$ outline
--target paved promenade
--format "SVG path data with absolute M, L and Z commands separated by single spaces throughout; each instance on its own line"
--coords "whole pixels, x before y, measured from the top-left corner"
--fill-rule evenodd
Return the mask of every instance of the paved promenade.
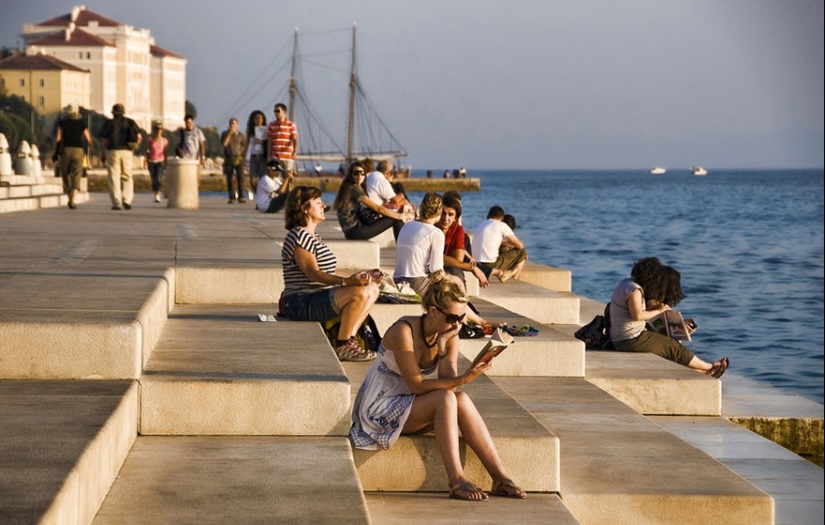
M 153 202 L 150 193 L 138 193 L 132 210 L 112 211 L 106 194 L 94 193 L 74 211 L 65 207 L 0 214 L 0 523 L 400 523 L 502 523 L 676 523 L 819 524 L 823 523 L 823 469 L 738 424 L 795 427 L 803 446 L 822 454 L 823 406 L 735 375 L 735 365 L 720 382 L 653 356 L 586 351 L 571 333 L 599 310 L 599 303 L 571 293 L 569 271 L 531 264 L 522 282 L 494 283 L 472 299 L 487 318 L 539 327 L 539 337 L 521 339 L 500 357 L 490 374 L 468 386 L 513 476 L 531 495 L 525 502 L 494 498 L 480 505 L 448 500 L 442 467 L 431 435 L 405 437 L 387 452 L 353 451 L 346 437 L 351 403 L 369 364 L 338 362 L 316 323 L 259 322 L 256 314 L 273 312 L 283 284 L 280 263 L 283 215 L 260 215 L 251 203 L 230 205 L 222 198 L 202 198 L 199 211 L 174 210 Z M 393 250 L 374 242 L 344 240 L 331 213 L 319 232 L 346 268 L 391 267 Z M 421 312 L 417 305 L 377 305 L 374 315 L 382 331 L 399 315 Z M 490 481 L 474 454 L 467 449 L 464 460 L 472 480 L 486 487 Z M 462 341 L 465 356 L 472 355 L 483 341 Z

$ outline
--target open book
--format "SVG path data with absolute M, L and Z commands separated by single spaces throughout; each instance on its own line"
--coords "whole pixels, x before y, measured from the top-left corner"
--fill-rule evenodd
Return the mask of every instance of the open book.
M 470 367 L 471 369 L 481 363 L 487 363 L 506 349 L 509 344 L 513 343 L 513 338 L 508 334 L 504 332 L 499 328 L 496 329 L 487 343 L 476 356 Z
M 680 312 L 673 310 L 666 310 L 661 314 L 647 321 L 648 327 L 653 331 L 672 338 L 679 341 L 691 341 L 690 333 Z

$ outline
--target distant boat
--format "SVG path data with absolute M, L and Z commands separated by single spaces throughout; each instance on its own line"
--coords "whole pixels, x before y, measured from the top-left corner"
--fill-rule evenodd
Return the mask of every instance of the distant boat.
M 650 174 L 657 175 L 662 175 L 666 173 L 666 169 L 662 167 L 655 167 L 650 170 Z
M 708 171 L 704 168 L 700 166 L 695 166 L 691 168 L 693 175 L 700 176 L 704 176 L 708 174 Z

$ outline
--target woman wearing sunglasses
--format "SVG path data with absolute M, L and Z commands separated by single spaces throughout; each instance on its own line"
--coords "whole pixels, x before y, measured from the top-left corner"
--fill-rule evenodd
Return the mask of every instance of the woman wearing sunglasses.
M 467 479 L 462 466 L 459 447 L 460 435 L 485 466 L 493 480 L 491 494 L 522 499 L 527 495 L 509 478 L 485 424 L 469 396 L 458 388 L 470 383 L 490 368 L 492 363 L 481 364 L 459 375 L 458 370 L 459 340 L 458 333 L 462 322 L 467 314 L 467 301 L 457 282 L 445 277 L 443 270 L 429 276 L 430 283 L 422 297 L 423 315 L 403 317 L 386 331 L 378 350 L 378 359 L 372 366 L 359 390 L 353 409 L 350 436 L 356 448 L 373 450 L 388 449 L 402 435 L 433 432 L 444 464 L 450 487 L 450 498 L 479 502 L 488 498 L 488 494 Z
M 391 228 L 396 240 L 403 225 L 410 220 L 409 216 L 398 213 L 373 202 L 367 195 L 365 182 L 366 178 L 366 168 L 359 160 L 351 164 L 347 175 L 342 182 L 332 207 L 337 211 L 338 221 L 346 238 L 352 240 L 368 240 Z

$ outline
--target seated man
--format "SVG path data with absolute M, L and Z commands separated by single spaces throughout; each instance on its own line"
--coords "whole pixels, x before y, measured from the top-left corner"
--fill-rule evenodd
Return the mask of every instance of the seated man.
M 281 176 L 286 172 L 283 164 L 280 160 L 272 159 L 267 164 L 267 172 L 263 174 L 258 183 L 255 196 L 257 210 L 263 213 L 275 213 L 283 209 L 287 199 L 293 178 L 292 173 L 287 174 L 285 180 L 281 181 Z
M 504 210 L 498 206 L 492 206 L 489 211 L 486 220 L 481 222 L 475 229 L 473 234 L 472 251 L 479 267 L 488 278 L 494 276 L 503 283 L 511 278 L 518 279 L 527 259 L 527 254 L 523 244 L 508 225 L 503 222 Z M 503 243 L 511 247 L 511 249 L 500 251 Z
M 403 192 L 403 187 L 399 184 L 395 185 L 391 184 L 389 179 L 392 177 L 392 168 L 389 161 L 383 160 L 378 163 L 376 170 L 368 174 L 365 182 L 367 196 L 378 205 L 394 211 L 404 211 L 404 206 L 410 204 Z

